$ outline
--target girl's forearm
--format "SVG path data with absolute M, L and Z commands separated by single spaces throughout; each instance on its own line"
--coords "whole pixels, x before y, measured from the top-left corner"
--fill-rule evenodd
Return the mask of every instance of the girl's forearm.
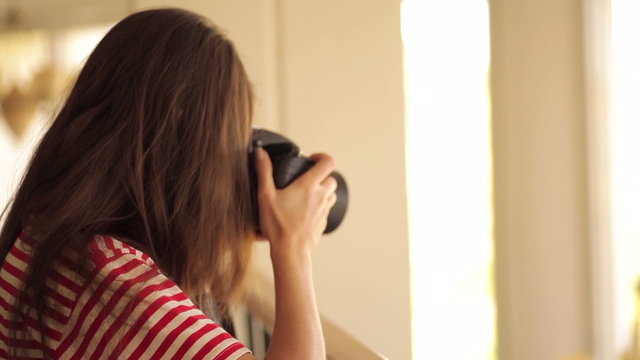
M 325 351 L 324 340 L 313 286 L 311 257 L 308 253 L 300 256 L 282 256 L 272 255 L 275 285 L 276 303 L 276 312 L 275 323 L 270 345 L 266 357 L 273 360 L 284 359 L 325 359 Z

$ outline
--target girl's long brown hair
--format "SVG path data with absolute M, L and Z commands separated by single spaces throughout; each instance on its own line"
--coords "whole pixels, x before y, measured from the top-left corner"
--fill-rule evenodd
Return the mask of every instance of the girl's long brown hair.
M 233 45 L 208 21 L 190 12 L 174 9 L 156 9 L 130 15 L 112 28 L 88 58 L 66 102 L 40 143 L 12 203 L 7 207 L 0 237 L 0 261 L 5 258 L 22 229 L 26 228 L 37 243 L 27 274 L 25 286 L 17 304 L 18 310 L 34 305 L 42 330 L 43 312 L 47 305 L 41 295 L 30 300 L 26 294 L 42 294 L 51 264 L 68 246 L 86 254 L 88 242 L 97 234 L 105 234 L 127 240 L 152 257 L 162 270 L 201 306 L 211 297 L 218 304 L 226 305 L 231 302 L 245 273 L 253 237 L 252 200 L 247 151 L 251 135 L 252 95 L 249 81 Z

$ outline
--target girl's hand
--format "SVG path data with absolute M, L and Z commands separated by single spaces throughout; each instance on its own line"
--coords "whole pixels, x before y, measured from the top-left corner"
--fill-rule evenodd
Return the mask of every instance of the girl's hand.
M 255 163 L 258 180 L 258 195 L 260 226 L 262 233 L 270 243 L 272 259 L 283 257 L 308 255 L 310 251 L 318 242 L 327 224 L 327 217 L 337 198 L 335 191 L 337 187 L 337 182 L 334 177 L 329 176 L 335 167 L 335 160 L 326 154 L 314 154 L 310 158 L 317 163 L 310 169 L 285 188 L 280 190 L 276 189 L 273 178 L 271 161 L 269 155 L 264 149 L 257 147 Z

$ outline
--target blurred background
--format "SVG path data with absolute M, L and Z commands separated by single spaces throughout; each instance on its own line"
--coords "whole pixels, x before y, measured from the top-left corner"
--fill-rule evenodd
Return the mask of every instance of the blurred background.
M 278 131 L 297 142 L 306 154 L 322 150 L 334 156 L 350 187 L 350 207 L 342 227 L 322 241 L 314 256 L 314 275 L 322 317 L 376 355 L 370 358 L 406 359 L 551 360 L 561 359 L 640 360 L 639 294 L 640 288 L 640 44 L 640 3 L 634 0 L 323 0 L 0 0 L 0 207 L 8 203 L 35 146 L 61 104 L 85 58 L 111 26 L 131 12 L 152 7 L 183 7 L 211 18 L 236 45 L 254 85 L 257 97 L 255 123 Z M 267 249 L 262 244 L 256 247 L 255 268 L 268 279 L 270 274 Z M 365 359 L 347 351 L 333 358 Z

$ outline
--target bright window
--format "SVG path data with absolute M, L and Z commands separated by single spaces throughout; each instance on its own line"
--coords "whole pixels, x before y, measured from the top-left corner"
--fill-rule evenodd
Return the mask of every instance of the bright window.
M 495 358 L 496 314 L 493 287 L 493 225 L 490 115 L 488 81 L 490 57 L 488 2 L 480 0 L 404 0 L 402 6 L 402 33 L 404 45 L 406 113 L 407 117 L 407 172 L 411 246 L 413 359 L 485 360 Z
M 637 290 L 640 283 L 640 45 L 637 38 L 640 33 L 640 3 L 635 0 L 611 0 L 612 43 L 611 114 L 609 123 L 611 210 L 611 221 L 613 254 L 614 324 L 614 346 L 618 355 L 631 348 L 633 339 L 633 322 L 636 318 Z

